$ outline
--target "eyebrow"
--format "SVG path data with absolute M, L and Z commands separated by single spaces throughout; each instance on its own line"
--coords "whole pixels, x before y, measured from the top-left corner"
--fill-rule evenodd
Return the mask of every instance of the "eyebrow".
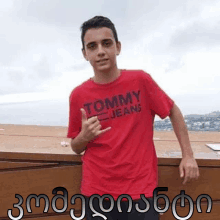
M 105 41 L 110 41 L 108 40 L 112 41 L 112 39 L 110 38 L 106 38 L 108 39 L 103 39 L 102 42 Z M 87 46 L 89 45 L 97 42 L 94 41 L 90 42 L 85 45 Z

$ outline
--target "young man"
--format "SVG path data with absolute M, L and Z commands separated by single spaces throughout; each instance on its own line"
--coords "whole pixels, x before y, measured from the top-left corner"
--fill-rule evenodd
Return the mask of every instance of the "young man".
M 129 195 L 134 201 L 139 203 L 141 209 L 145 209 L 146 205 L 140 197 L 143 193 L 150 203 L 150 211 L 143 213 L 137 212 L 133 204 L 131 213 L 119 213 L 115 203 L 113 211 L 106 213 L 101 212 L 110 219 L 158 219 L 158 213 L 154 210 L 152 201 L 153 191 L 157 186 L 157 159 L 153 139 L 153 125 L 155 114 L 159 115 L 162 119 L 169 116 L 182 150 L 182 160 L 180 166 L 180 176 L 185 177 L 184 184 L 191 179 L 198 178 L 199 174 L 198 167 L 191 148 L 187 131 L 182 114 L 174 102 L 156 83 L 149 74 L 141 70 L 120 70 L 117 66 L 116 57 L 120 54 L 121 48 L 114 25 L 108 18 L 100 16 L 95 17 L 83 23 L 81 39 L 83 47 L 82 49 L 83 55 L 87 61 L 89 61 L 94 71 L 94 76 L 75 88 L 70 95 L 70 112 L 69 119 L 68 138 L 72 138 L 71 142 L 71 146 L 74 152 L 78 154 L 85 151 L 83 157 L 81 192 L 87 199 L 94 194 L 104 195 L 109 193 L 116 200 L 120 195 L 125 194 Z M 101 213 L 99 205 L 96 200 L 93 200 L 95 209 Z M 92 213 L 87 206 L 87 219 L 92 219 Z M 123 199 L 122 208 L 127 209 L 127 204 L 126 199 Z M 104 200 L 104 205 L 108 210 L 109 206 L 108 201 Z

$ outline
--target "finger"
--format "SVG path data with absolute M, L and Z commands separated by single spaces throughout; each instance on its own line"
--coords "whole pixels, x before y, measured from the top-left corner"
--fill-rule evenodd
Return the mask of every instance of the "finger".
M 181 179 L 184 175 L 184 173 L 182 165 L 179 166 L 180 175 Z
M 200 174 L 199 173 L 199 168 L 197 163 L 196 161 L 195 170 L 195 178 L 198 179 Z
M 197 177 L 198 179 L 200 175 L 199 171 L 199 168 L 197 168 Z
M 110 130 L 112 128 L 110 127 L 107 128 L 102 130 L 98 132 L 98 135 L 102 134 Z
M 102 126 L 100 124 L 94 128 L 95 134 L 98 135 L 99 135 L 99 134 L 98 130 L 99 132 Z
M 97 116 L 94 116 L 88 119 L 88 123 L 91 124 L 97 121 L 99 121 Z
M 188 177 L 185 173 L 185 175 L 183 183 L 184 184 L 188 182 Z
M 188 168 L 189 170 L 189 182 L 190 180 L 195 178 L 195 174 L 194 170 L 195 172 L 194 167 L 190 167 Z
M 91 128 L 97 130 L 99 130 L 101 127 L 100 123 L 98 122 L 100 121 L 96 121 L 93 123 Z M 100 127 L 99 128 L 99 129 L 96 128 Z
M 199 172 L 198 165 L 195 169 L 195 179 L 198 179 L 199 175 Z
M 197 177 L 197 165 L 195 163 L 191 166 L 193 167 L 189 167 L 190 173 L 190 178 L 192 179 L 196 179 Z
M 193 174 L 193 172 L 191 171 L 193 171 L 192 167 L 188 166 L 186 169 L 188 173 L 188 177 L 191 178 Z
M 193 172 L 192 176 L 193 174 L 192 178 L 195 179 L 197 178 L 197 170 L 196 166 L 194 167 L 193 168 L 192 174 Z
M 83 122 L 87 121 L 87 117 L 86 112 L 83 108 L 79 109 L 81 110 L 82 116 L 82 122 Z
M 185 171 L 183 176 L 181 177 L 185 177 L 183 179 L 183 182 L 181 183 L 185 184 L 187 180 L 186 170 L 183 171 Z M 183 169 L 183 168 L 182 167 L 182 169 Z
M 185 168 L 185 177 L 183 183 L 183 184 L 187 183 L 190 177 L 190 173 L 189 168 Z

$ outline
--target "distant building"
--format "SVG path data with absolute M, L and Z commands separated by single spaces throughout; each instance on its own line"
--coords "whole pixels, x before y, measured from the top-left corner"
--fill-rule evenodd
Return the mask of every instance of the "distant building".
M 203 115 L 193 114 L 184 116 L 184 120 L 188 130 L 193 131 L 203 131 L 201 132 L 210 131 L 216 131 L 220 132 L 220 111 L 216 111 L 209 114 Z M 167 118 L 159 121 L 155 121 L 154 125 L 154 129 L 156 130 L 165 131 L 169 131 L 173 130 L 172 124 L 170 120 L 170 119 Z

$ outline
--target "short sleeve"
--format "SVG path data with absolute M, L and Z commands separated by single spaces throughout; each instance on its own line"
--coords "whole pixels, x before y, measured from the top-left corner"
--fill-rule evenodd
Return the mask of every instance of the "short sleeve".
M 147 91 L 147 94 L 149 98 L 150 109 L 156 114 L 160 116 L 161 119 L 163 119 L 169 116 L 170 112 L 174 105 L 174 101 L 163 91 L 153 79 L 149 73 L 144 72 L 144 77 L 145 87 Z
M 68 129 L 67 138 L 71 138 L 73 139 L 78 135 L 81 130 L 81 113 L 79 105 L 79 99 L 80 101 L 79 95 L 76 90 L 73 90 L 70 96 L 69 101 L 69 124 Z

